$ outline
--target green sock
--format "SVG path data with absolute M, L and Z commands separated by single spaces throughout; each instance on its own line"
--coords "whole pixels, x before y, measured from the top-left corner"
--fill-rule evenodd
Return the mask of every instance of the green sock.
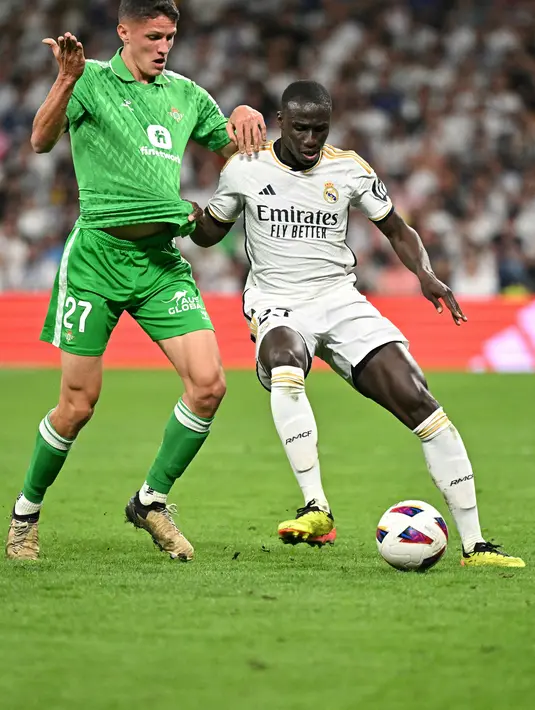
M 30 464 L 23 484 L 23 495 L 31 502 L 36 504 L 41 503 L 48 488 L 56 479 L 65 461 L 73 442 L 60 436 L 54 429 L 50 421 L 49 413 L 40 423 L 35 446 Z
M 167 494 L 177 478 L 181 476 L 198 452 L 208 435 L 213 418 L 207 419 L 198 416 L 190 410 L 181 398 L 177 404 L 166 426 L 163 440 L 153 464 L 148 474 L 146 484 L 159 493 Z

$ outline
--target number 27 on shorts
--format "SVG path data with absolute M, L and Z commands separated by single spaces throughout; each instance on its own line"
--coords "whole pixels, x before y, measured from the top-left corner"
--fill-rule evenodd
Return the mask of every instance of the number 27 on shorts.
M 90 302 L 82 300 L 76 301 L 73 297 L 69 296 L 66 300 L 65 305 L 65 311 L 63 319 L 63 326 L 71 331 L 76 326 L 71 320 L 78 309 L 83 309 L 78 319 L 78 332 L 84 333 L 87 319 L 92 309 L 92 305 Z

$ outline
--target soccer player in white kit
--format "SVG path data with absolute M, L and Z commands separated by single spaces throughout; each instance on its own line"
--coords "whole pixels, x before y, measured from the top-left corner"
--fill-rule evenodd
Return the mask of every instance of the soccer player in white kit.
M 460 534 L 463 549 L 461 564 L 472 566 L 524 567 L 524 560 L 508 555 L 481 536 L 472 466 L 459 434 L 429 390 L 423 373 L 409 353 L 405 336 L 356 289 L 355 257 L 345 242 L 349 207 L 357 207 L 384 232 L 401 261 L 419 278 L 423 294 L 441 314 L 445 305 L 458 326 L 466 320 L 451 290 L 435 276 L 420 237 L 395 211 L 385 187 L 368 163 L 352 151 L 340 150 L 327 144 L 332 108 L 330 95 L 324 87 L 314 81 L 297 81 L 285 89 L 278 116 L 281 138 L 267 144 L 253 158 L 236 154 L 222 169 L 219 185 L 204 213 L 197 205 L 191 219 L 198 221 L 192 240 L 205 248 L 222 240 L 241 213 L 245 212 L 246 248 L 251 266 L 244 292 L 244 312 L 256 345 L 257 373 L 261 383 L 270 391 L 273 420 L 306 502 L 294 519 L 280 523 L 277 534 L 284 543 L 332 544 L 337 536 L 332 513 L 322 486 L 317 447 L 317 427 L 304 385 L 314 354 L 325 361 L 356 390 L 386 408 L 420 438 L 429 472 L 445 499 Z

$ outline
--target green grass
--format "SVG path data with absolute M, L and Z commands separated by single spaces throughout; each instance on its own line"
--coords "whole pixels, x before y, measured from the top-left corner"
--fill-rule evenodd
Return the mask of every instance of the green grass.
M 425 575 L 396 573 L 379 558 L 374 539 L 375 525 L 385 508 L 400 499 L 418 497 L 447 510 L 426 473 L 418 442 L 402 426 L 328 372 L 309 377 L 309 394 L 317 413 L 325 483 L 337 520 L 339 540 L 332 550 L 283 547 L 275 537 L 276 524 L 302 502 L 270 419 L 269 399 L 250 372 L 228 373 L 229 391 L 206 447 L 171 494 L 180 507 L 180 524 L 197 549 L 194 563 L 177 565 L 155 551 L 147 535 L 123 524 L 123 506 L 144 478 L 179 388 L 170 372 L 107 372 L 97 414 L 78 442 L 58 482 L 49 493 L 41 524 L 42 561 L 35 564 L 0 563 L 0 706 L 4 710 L 122 710 L 131 709 L 309 710 L 314 707 L 332 710 L 436 710 L 533 708 L 535 689 L 535 534 L 531 526 L 535 504 L 535 379 L 529 376 L 436 375 L 430 378 L 433 389 L 462 433 L 474 461 L 484 531 L 527 560 L 527 569 L 512 571 L 462 569 L 459 565 L 459 541 L 453 530 L 446 558 Z M 39 419 L 55 402 L 59 374 L 53 371 L 1 371 L 0 380 L 1 517 L 7 521 L 14 496 L 19 489 Z

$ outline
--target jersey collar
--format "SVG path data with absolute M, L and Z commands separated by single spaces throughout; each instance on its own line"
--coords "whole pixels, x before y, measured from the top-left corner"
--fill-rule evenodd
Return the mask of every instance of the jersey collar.
M 120 48 L 113 57 L 110 62 L 111 69 L 121 80 L 132 83 L 133 82 L 137 82 L 124 62 L 121 55 L 124 48 Z M 156 76 L 153 83 L 158 84 L 167 84 L 169 80 L 163 73 Z
M 315 164 L 309 168 L 303 169 L 297 169 L 293 168 L 282 161 L 280 157 L 280 138 L 270 142 L 270 150 L 274 159 L 278 164 L 284 168 L 289 171 L 297 174 L 301 173 L 305 174 L 310 172 L 316 168 L 320 164 L 322 160 L 324 155 L 323 148 L 321 149 L 319 158 Z

